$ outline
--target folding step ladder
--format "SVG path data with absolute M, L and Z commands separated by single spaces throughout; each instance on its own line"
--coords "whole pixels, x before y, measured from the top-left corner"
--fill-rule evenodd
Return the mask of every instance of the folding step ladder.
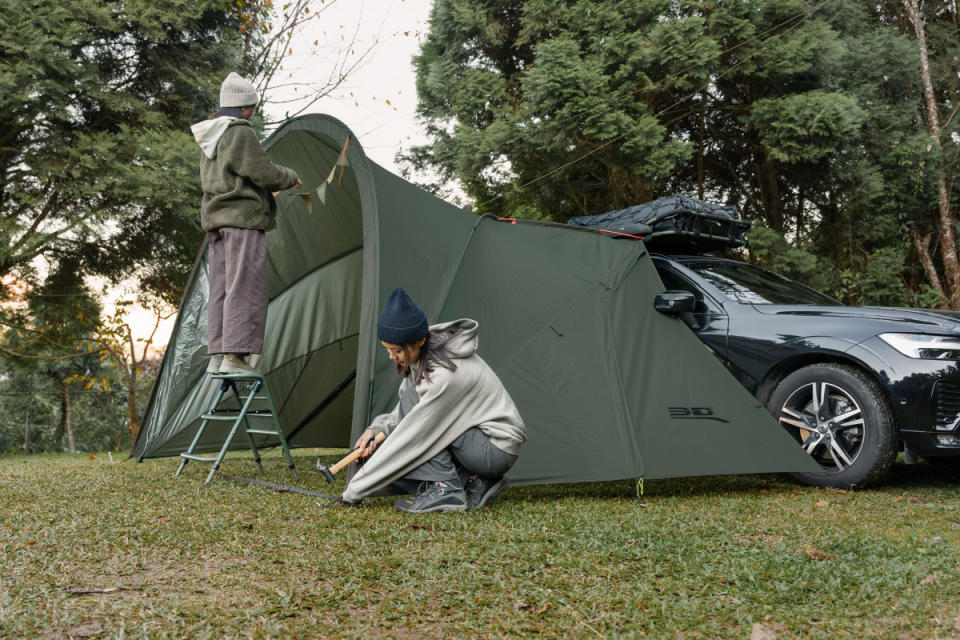
M 267 383 L 258 372 L 237 374 L 212 374 L 213 378 L 220 381 L 219 391 L 207 412 L 201 415 L 202 422 L 188 450 L 179 456 L 183 459 L 174 477 L 179 477 L 190 460 L 214 464 L 203 485 L 208 485 L 212 480 L 228 450 L 233 439 L 242 424 L 260 474 L 264 473 L 259 452 L 254 439 L 254 435 L 264 435 L 278 438 L 284 456 L 296 482 L 297 476 L 287 442 L 277 418 L 275 407 Z M 221 421 L 234 423 L 216 458 L 194 453 L 208 424 Z M 226 409 L 218 408 L 227 392 L 232 392 L 240 408 L 236 409 Z M 244 397 L 241 392 L 240 382 L 249 382 L 249 393 Z

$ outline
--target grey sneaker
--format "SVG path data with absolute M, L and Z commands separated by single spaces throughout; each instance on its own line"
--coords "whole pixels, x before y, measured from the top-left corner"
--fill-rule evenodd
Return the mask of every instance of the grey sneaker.
M 466 510 L 467 506 L 466 495 L 463 489 L 447 482 L 422 482 L 415 496 L 403 497 L 394 502 L 394 507 L 399 511 L 411 513 L 449 512 L 461 512 Z
M 210 374 L 214 374 L 219 373 L 220 368 L 222 363 L 223 354 L 215 354 L 210 356 L 206 370 L 206 373 Z
M 466 489 L 467 501 L 468 509 L 473 510 L 482 508 L 491 500 L 497 497 L 509 483 L 509 479 L 505 477 L 497 479 L 486 479 L 472 474 L 467 480 Z
M 257 374 L 258 372 L 248 364 L 240 354 L 224 354 L 218 374 Z

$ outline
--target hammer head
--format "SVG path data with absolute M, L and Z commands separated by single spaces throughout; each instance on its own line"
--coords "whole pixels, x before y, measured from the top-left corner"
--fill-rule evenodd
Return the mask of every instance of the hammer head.
M 334 481 L 334 477 L 327 467 L 322 464 L 318 458 L 317 465 L 317 470 L 321 473 L 328 483 L 332 484 Z

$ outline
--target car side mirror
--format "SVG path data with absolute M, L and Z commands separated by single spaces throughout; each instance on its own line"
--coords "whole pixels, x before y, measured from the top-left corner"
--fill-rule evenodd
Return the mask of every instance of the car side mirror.
M 669 315 L 677 315 L 694 312 L 696 303 L 696 298 L 692 292 L 680 290 L 669 290 L 657 295 L 654 300 L 654 306 L 657 311 Z

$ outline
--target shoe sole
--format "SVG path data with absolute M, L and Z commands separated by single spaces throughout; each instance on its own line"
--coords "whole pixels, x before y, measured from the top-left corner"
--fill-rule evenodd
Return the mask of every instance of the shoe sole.
M 463 512 L 467 510 L 466 504 L 446 504 L 442 505 L 438 505 L 425 509 L 412 510 L 404 509 L 395 505 L 394 506 L 397 511 L 408 513 L 423 513 L 446 512 Z
M 503 477 L 499 482 L 491 486 L 478 503 L 471 508 L 473 510 L 477 510 L 481 509 L 490 501 L 499 496 L 509 483 L 509 478 Z

